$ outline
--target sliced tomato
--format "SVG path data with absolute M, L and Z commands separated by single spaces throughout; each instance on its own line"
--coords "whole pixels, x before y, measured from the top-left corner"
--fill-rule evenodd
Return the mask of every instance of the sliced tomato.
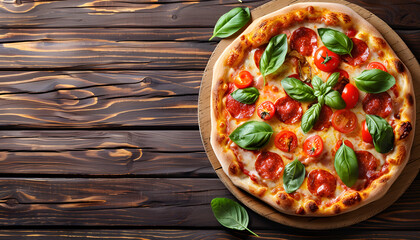
M 303 145 L 303 149 L 305 153 L 309 156 L 313 157 L 317 157 L 320 156 L 323 150 L 323 142 L 322 138 L 318 135 L 313 135 L 305 140 Z
M 298 146 L 298 142 L 296 134 L 290 131 L 286 131 L 286 130 L 278 133 L 275 138 L 275 146 L 279 149 L 284 152 L 292 152 Z
M 371 135 L 367 127 L 366 121 L 364 121 L 366 120 L 362 121 L 362 139 L 364 142 L 373 144 L 373 140 Z
M 371 69 L 378 69 L 383 71 L 388 72 L 386 68 L 382 63 L 376 62 L 372 62 L 370 63 L 369 63 L 366 69 L 370 70 Z
M 260 118 L 264 120 L 270 120 L 275 114 L 275 104 L 270 101 L 265 101 L 259 105 L 257 109 L 257 113 Z
M 238 75 L 236 77 L 234 81 L 234 84 L 239 88 L 246 88 L 251 86 L 253 82 L 253 77 L 250 72 L 246 71 L 240 71 Z
M 341 59 L 339 55 L 329 50 L 324 46 L 323 46 L 319 48 L 318 48 L 314 56 L 314 62 L 317 67 L 322 71 L 327 72 L 331 72 L 335 70 L 337 68 L 341 61 Z
M 350 83 L 348 83 L 344 88 L 342 93 L 342 97 L 346 104 L 346 109 L 350 109 L 354 107 L 357 103 L 359 99 L 359 91 L 355 86 Z
M 337 141 L 335 148 L 335 152 L 337 152 L 339 148 L 340 148 L 343 143 L 343 140 L 341 139 Z M 354 145 L 348 140 L 344 140 L 344 144 L 349 147 L 353 150 L 354 150 Z
M 347 109 L 343 109 L 335 112 L 332 117 L 332 124 L 334 128 L 338 131 L 346 134 L 351 132 L 356 128 L 357 122 L 357 116 L 351 111 Z
M 259 63 L 262 56 L 265 50 L 265 49 L 262 48 L 258 48 L 254 53 L 254 60 L 255 64 L 259 70 Z

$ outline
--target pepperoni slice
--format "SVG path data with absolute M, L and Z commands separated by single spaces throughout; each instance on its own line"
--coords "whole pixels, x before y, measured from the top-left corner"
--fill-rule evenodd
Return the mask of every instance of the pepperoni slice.
M 387 117 L 391 112 L 392 110 L 392 100 L 390 95 L 386 92 L 381 92 L 383 93 L 373 94 L 368 93 L 365 97 L 362 102 L 363 106 L 363 110 L 368 114 L 377 115 L 383 118 Z
M 254 53 L 254 61 L 258 69 L 259 69 L 259 63 L 262 56 L 265 50 L 266 46 L 262 47 L 261 47 L 257 49 Z
M 333 197 L 335 192 L 336 186 L 336 178 L 329 172 L 325 170 L 319 169 L 315 169 L 310 172 L 308 176 L 307 184 L 308 186 L 308 190 L 314 195 L 320 197 Z
M 226 107 L 231 116 L 237 119 L 247 118 L 251 117 L 254 113 L 256 108 L 255 104 L 245 104 L 240 102 L 236 100 L 230 95 L 234 90 L 234 84 L 230 84 L 228 93 L 226 97 Z
M 278 99 L 275 104 L 276 108 L 276 115 L 279 120 L 287 124 L 291 124 L 295 123 L 301 119 L 303 112 L 302 108 L 301 103 L 293 99 L 288 96 L 285 96 L 285 97 Z
M 280 176 L 284 168 L 284 164 L 281 157 L 277 154 L 273 152 L 261 152 L 263 153 L 259 154 L 255 163 L 255 168 L 258 173 L 262 178 L 272 180 L 277 180 Z
M 328 129 L 331 125 L 331 117 L 333 113 L 332 109 L 329 107 L 325 105 L 323 105 L 321 109 L 320 115 L 318 119 L 313 128 L 313 129 L 317 131 L 321 131 L 325 129 Z
M 316 48 L 317 46 L 317 34 L 311 29 L 305 27 L 301 27 L 299 28 L 293 32 L 290 40 L 291 44 L 291 48 L 298 51 L 301 54 L 305 56 L 311 56 L 313 52 Z
M 378 170 L 379 164 L 380 164 L 378 159 L 374 157 L 374 155 L 367 151 L 356 151 L 356 155 L 358 160 L 359 172 L 359 178 L 364 179 L 370 179 L 375 176 L 376 171 Z
M 359 39 L 355 38 L 350 38 L 353 42 L 353 48 L 351 52 L 351 56 L 347 54 L 342 56 L 343 61 L 353 66 L 357 66 L 363 63 L 368 59 L 370 52 L 368 47 L 366 43 L 363 41 Z

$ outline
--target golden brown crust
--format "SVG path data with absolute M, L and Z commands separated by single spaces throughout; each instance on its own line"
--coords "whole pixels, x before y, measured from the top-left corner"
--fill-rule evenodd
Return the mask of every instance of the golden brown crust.
M 278 210 L 288 214 L 304 216 L 324 216 L 341 214 L 358 208 L 382 197 L 396 179 L 408 161 L 414 136 L 415 120 L 415 104 L 413 88 L 410 73 L 378 31 L 364 19 L 348 7 L 339 4 L 327 3 L 300 3 L 279 10 L 256 20 L 223 52 L 213 68 L 213 78 L 211 98 L 211 123 L 212 127 L 211 136 L 211 143 L 214 151 L 224 171 L 230 178 L 234 184 L 266 202 Z M 303 195 L 292 196 L 284 192 L 282 187 L 270 189 L 253 180 L 242 171 L 237 156 L 229 147 L 233 144 L 228 138 L 229 130 L 224 122 L 228 113 L 224 109 L 222 100 L 227 90 L 227 73 L 229 68 L 241 65 L 249 50 L 265 44 L 273 37 L 294 24 L 301 24 L 309 21 L 318 22 L 331 26 L 337 26 L 345 30 L 351 27 L 355 28 L 359 31 L 358 38 L 366 41 L 379 58 L 387 63 L 388 72 L 396 77 L 397 81 L 396 105 L 397 111 L 392 119 L 395 132 L 395 149 L 386 156 L 385 169 L 381 169 L 381 175 L 370 183 L 366 188 L 359 191 L 351 189 L 344 191 L 334 201 L 318 200 L 307 198 Z M 301 188 L 307 188 L 304 182 Z

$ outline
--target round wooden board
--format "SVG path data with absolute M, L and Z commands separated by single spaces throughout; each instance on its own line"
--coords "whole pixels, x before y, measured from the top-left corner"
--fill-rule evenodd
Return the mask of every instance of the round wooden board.
M 218 45 L 210 58 L 204 73 L 200 89 L 198 108 L 199 122 L 201 136 L 206 152 L 213 167 L 220 179 L 235 197 L 245 205 L 259 214 L 273 221 L 286 225 L 299 228 L 310 229 L 333 229 L 352 225 L 365 220 L 379 213 L 394 203 L 404 192 L 416 177 L 418 173 L 420 165 L 420 135 L 415 135 L 413 144 L 411 157 L 402 173 L 392 186 L 384 197 L 378 200 L 351 212 L 331 217 L 302 217 L 289 215 L 281 213 L 249 194 L 233 185 L 233 184 L 225 173 L 216 157 L 210 144 L 210 93 L 214 64 L 223 51 L 239 34 L 237 34 L 228 39 L 222 40 Z M 391 46 L 410 71 L 412 75 L 414 88 L 420 87 L 420 66 L 413 54 L 399 36 L 383 21 L 367 10 L 356 5 L 343 0 L 326 0 L 321 2 L 333 2 L 342 4 L 350 7 L 376 27 Z M 306 2 L 311 1 L 299 0 L 295 1 L 287 0 L 274 0 L 257 8 L 252 11 L 252 18 L 255 19 L 265 15 L 276 10 L 295 3 Z M 420 96 L 417 95 L 420 91 L 417 91 L 416 98 L 417 106 L 420 106 L 419 102 Z M 416 108 L 417 116 L 420 111 Z

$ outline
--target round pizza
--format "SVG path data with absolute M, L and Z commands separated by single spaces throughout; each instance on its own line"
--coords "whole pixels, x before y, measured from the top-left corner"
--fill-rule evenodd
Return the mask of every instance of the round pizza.
M 336 215 L 356 209 L 382 197 L 401 172 L 408 160 L 414 135 L 415 119 L 415 101 L 410 73 L 378 31 L 369 23 L 351 9 L 340 4 L 307 2 L 293 5 L 276 11 L 256 20 L 224 50 L 214 66 L 211 93 L 211 145 L 224 171 L 234 184 L 282 212 L 293 215 L 312 216 L 323 216 Z

